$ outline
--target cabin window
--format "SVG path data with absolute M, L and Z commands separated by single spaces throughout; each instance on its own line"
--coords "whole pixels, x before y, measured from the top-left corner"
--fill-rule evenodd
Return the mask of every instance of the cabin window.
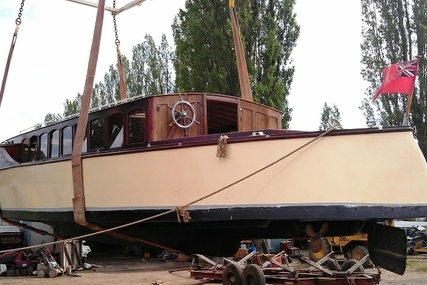
M 144 110 L 136 110 L 130 113 L 129 112 L 128 129 L 129 133 L 128 134 L 128 140 L 129 144 L 133 144 L 144 143 L 145 141 L 145 121 L 146 115 Z
M 76 132 L 77 126 L 77 125 L 72 126 L 74 127 L 69 126 L 70 128 L 70 133 L 71 131 L 70 137 L 72 138 L 72 142 L 70 148 L 70 154 L 72 153 L 72 149 L 74 144 L 75 137 L 74 137 Z M 84 139 L 82 144 L 82 148 L 81 152 L 83 153 L 87 153 L 88 149 L 87 138 L 87 136 L 85 132 Z
M 27 138 L 26 138 L 21 142 L 22 144 L 22 150 L 21 155 L 23 163 L 24 162 L 26 162 L 30 160 L 30 140 Z
M 99 118 L 92 121 L 91 120 L 90 127 L 90 150 L 96 150 L 103 149 L 104 147 L 104 123 L 103 119 Z
M 82 145 L 82 153 L 86 153 L 87 151 L 87 139 L 86 134 Z
M 108 148 L 113 148 L 122 147 L 123 145 L 124 137 L 123 114 L 114 114 L 108 118 Z
M 37 159 L 38 145 L 38 140 L 37 136 L 32 136 L 30 139 L 30 161 L 35 161 Z
M 62 155 L 70 155 L 72 152 L 72 135 L 73 137 L 72 130 L 72 126 L 67 126 L 62 129 Z
M 59 157 L 59 130 L 55 130 L 51 132 L 50 141 L 50 150 L 51 148 L 50 154 L 50 158 L 55 158 Z
M 48 135 L 49 134 L 45 133 L 40 136 L 40 142 L 39 155 L 39 159 L 42 160 L 46 159 L 47 158 L 48 148 Z

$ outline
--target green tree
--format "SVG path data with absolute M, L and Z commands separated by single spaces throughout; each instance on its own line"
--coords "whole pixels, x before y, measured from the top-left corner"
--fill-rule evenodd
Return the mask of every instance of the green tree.
M 173 75 L 173 53 L 168 43 L 165 35 L 163 33 L 160 45 L 156 47 L 154 40 L 150 35 L 146 35 L 143 43 L 136 45 L 133 49 L 132 61 L 130 70 L 128 88 L 131 97 L 142 94 L 148 96 L 155 94 L 164 94 L 174 92 Z
M 221 1 L 199 0 L 186 0 L 185 10 L 180 10 L 172 26 L 176 47 L 175 69 L 176 73 L 176 87 L 178 91 L 201 91 L 239 96 L 240 90 L 236 64 L 229 11 L 225 2 Z M 253 93 L 254 100 L 268 105 L 283 111 L 283 127 L 288 128 L 292 110 L 288 105 L 287 98 L 295 69 L 291 64 L 290 54 L 295 46 L 299 33 L 299 27 L 296 22 L 293 10 L 295 0 L 251 0 L 249 1 L 236 1 L 236 7 Z
M 81 100 L 82 96 L 79 92 L 76 97 L 77 98 L 71 99 L 73 100 L 66 99 L 65 103 L 63 104 L 64 108 L 63 116 L 66 117 L 72 116 L 78 114 L 79 110 L 80 112 Z
M 62 120 L 64 118 L 58 113 L 47 113 L 49 114 L 45 115 L 44 122 L 45 125 L 50 125 L 58 122 Z
M 330 128 L 329 121 L 332 120 L 336 120 L 342 127 L 341 122 L 341 118 L 340 113 L 338 107 L 334 104 L 333 103 L 333 107 L 328 106 L 326 102 L 324 104 L 323 110 L 321 114 L 321 121 L 319 126 L 319 130 L 322 131 L 328 130 Z
M 162 39 L 160 45 L 156 46 L 154 40 L 150 35 L 146 35 L 143 43 L 133 46 L 132 63 L 122 54 L 122 61 L 125 74 L 127 90 L 127 97 L 133 97 L 141 94 L 145 96 L 156 94 L 170 93 L 174 91 L 173 76 L 173 61 L 174 55 L 168 43 L 165 35 L 162 35 Z M 98 108 L 121 100 L 118 67 L 113 64 L 109 66 L 109 71 L 105 73 L 103 81 L 95 84 L 92 93 L 91 104 L 91 108 Z M 64 117 L 78 114 L 80 110 L 80 103 L 82 95 L 79 93 L 74 99 L 65 101 L 64 106 Z
M 363 42 L 361 46 L 362 50 L 362 63 L 366 66 L 362 71 L 363 79 L 370 83 L 365 93 L 365 97 L 361 107 L 364 112 L 368 126 L 390 126 L 402 124 L 405 109 L 409 96 L 395 95 L 382 95 L 372 103 L 372 97 L 376 90 L 381 85 L 382 79 L 381 69 L 391 64 L 410 60 L 421 54 L 417 79 L 410 108 L 411 114 L 408 121 L 414 130 L 414 134 L 425 157 L 427 153 L 427 129 L 425 129 L 427 114 L 426 90 L 427 92 L 426 77 L 427 66 L 424 56 L 427 40 L 427 2 L 422 0 L 409 1 L 405 0 L 361 0 L 363 26 L 362 30 Z

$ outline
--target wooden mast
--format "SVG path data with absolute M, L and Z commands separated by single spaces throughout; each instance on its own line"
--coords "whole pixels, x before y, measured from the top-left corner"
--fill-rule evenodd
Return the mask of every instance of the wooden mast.
M 241 91 L 241 95 L 243 99 L 247 99 L 248 100 L 253 101 L 252 93 L 250 83 L 244 51 L 241 39 L 240 30 L 239 26 L 235 7 L 234 0 L 229 0 L 229 4 L 230 14 L 232 26 L 233 37 L 235 48 L 236 60 L 238 72 L 239 82 Z

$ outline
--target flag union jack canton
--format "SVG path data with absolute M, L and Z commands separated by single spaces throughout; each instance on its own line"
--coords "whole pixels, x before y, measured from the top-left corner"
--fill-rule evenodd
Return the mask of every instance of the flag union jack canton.
M 413 61 L 403 62 L 398 64 L 398 69 L 395 79 L 399 77 L 415 77 L 417 72 L 418 66 L 418 60 L 411 60 Z
M 380 94 L 394 93 L 398 93 L 408 95 L 412 95 L 415 82 L 416 76 L 418 69 L 418 65 L 419 59 L 404 62 L 393 64 L 383 69 L 382 73 L 384 78 L 381 86 L 379 87 L 373 98 L 374 101 Z

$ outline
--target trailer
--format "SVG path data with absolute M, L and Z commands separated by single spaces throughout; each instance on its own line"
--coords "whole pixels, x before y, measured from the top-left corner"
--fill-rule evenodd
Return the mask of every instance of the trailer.
M 289 258 L 283 251 L 273 256 L 266 254 L 254 251 L 238 261 L 223 257 L 213 260 L 205 256 L 198 254 L 193 255 L 193 260 L 190 269 L 190 277 L 197 279 L 206 279 L 222 281 L 223 285 L 256 285 L 275 284 L 298 285 L 338 285 L 342 284 L 363 285 L 372 285 L 379 284 L 381 278 L 381 274 L 379 268 L 373 269 L 368 272 L 363 268 L 363 263 L 370 258 L 368 254 L 360 260 L 349 259 L 340 265 L 335 258 L 334 252 L 330 253 L 315 263 L 304 256 L 297 259 L 297 265 L 291 266 L 289 262 Z M 209 266 L 200 266 L 201 263 L 207 264 Z

